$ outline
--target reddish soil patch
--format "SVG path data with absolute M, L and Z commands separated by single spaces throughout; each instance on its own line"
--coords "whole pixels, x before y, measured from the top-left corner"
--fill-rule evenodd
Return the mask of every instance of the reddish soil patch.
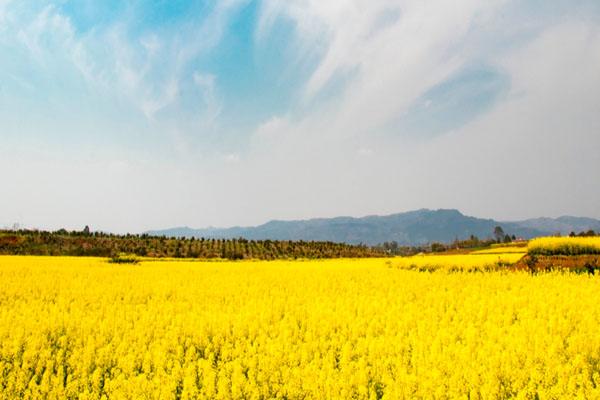
M 562 256 L 544 256 L 526 255 L 511 267 L 517 270 L 523 270 L 532 272 L 536 272 L 556 270 L 568 270 L 574 272 L 595 274 L 593 273 L 600 273 L 600 255 Z

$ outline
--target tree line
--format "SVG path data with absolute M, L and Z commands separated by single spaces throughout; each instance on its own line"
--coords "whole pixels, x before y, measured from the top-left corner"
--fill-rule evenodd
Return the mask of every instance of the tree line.
M 408 256 L 420 253 L 445 252 L 450 250 L 484 248 L 496 243 L 509 242 L 516 239 L 514 235 L 505 234 L 501 227 L 496 227 L 493 232 L 493 238 L 481 239 L 474 235 L 462 240 L 456 239 L 450 243 L 435 242 L 417 246 L 402 245 L 395 241 L 385 242 L 374 246 L 358 245 L 321 241 L 251 240 L 242 238 L 232 239 L 198 238 L 155 236 L 144 234 L 130 234 L 120 235 L 96 231 L 92 233 L 87 225 L 82 231 L 68 231 L 64 229 L 52 231 L 16 229 L 8 230 L 0 230 L 0 255 L 32 255 L 116 257 L 126 254 L 142 257 L 171 258 L 229 259 L 233 260 L 250 259 L 272 260 L 277 259 L 319 258 Z M 589 232 L 582 232 L 576 236 L 589 235 Z
M 379 257 L 387 255 L 381 248 L 362 245 L 352 245 L 332 242 L 264 240 L 197 238 L 171 237 L 132 234 L 120 235 L 98 232 L 91 232 L 87 226 L 83 231 L 67 231 L 63 229 L 53 232 L 34 230 L 0 230 L 0 255 L 34 255 L 114 257 L 120 254 L 129 254 L 141 257 L 175 258 L 228 259 L 234 260 L 251 259 L 273 260 L 278 259 L 360 257 Z
M 389 255 L 409 256 L 421 253 L 441 253 L 454 250 L 469 249 L 478 249 L 490 247 L 492 245 L 504 243 L 510 243 L 517 240 L 516 236 L 505 233 L 502 227 L 496 226 L 492 232 L 492 237 L 481 239 L 475 235 L 471 235 L 466 239 L 459 239 L 457 238 L 453 241 L 448 243 L 438 242 L 434 242 L 417 246 L 404 246 L 395 241 L 386 242 L 374 247 L 377 249 Z
M 578 233 L 573 232 L 570 232 L 569 237 L 593 237 L 599 235 L 593 230 L 591 229 L 587 231 L 582 231 Z

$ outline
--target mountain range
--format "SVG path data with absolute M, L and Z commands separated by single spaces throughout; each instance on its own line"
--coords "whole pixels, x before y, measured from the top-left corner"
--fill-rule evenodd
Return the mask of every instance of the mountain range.
M 418 245 L 436 242 L 450 242 L 456 239 L 465 239 L 472 235 L 482 238 L 491 237 L 495 226 L 501 226 L 506 234 L 524 238 L 559 234 L 566 235 L 572 231 L 577 232 L 591 230 L 600 231 L 600 219 L 566 216 L 555 218 L 538 218 L 519 221 L 498 221 L 467 216 L 454 209 L 441 209 L 435 210 L 421 209 L 419 210 L 382 216 L 319 218 L 314 219 L 281 221 L 275 220 L 253 227 L 210 228 L 198 229 L 183 227 L 149 231 L 148 234 L 159 236 L 209 238 L 237 238 L 241 237 L 251 240 L 285 240 L 326 241 L 373 245 L 394 241 L 402 245 Z

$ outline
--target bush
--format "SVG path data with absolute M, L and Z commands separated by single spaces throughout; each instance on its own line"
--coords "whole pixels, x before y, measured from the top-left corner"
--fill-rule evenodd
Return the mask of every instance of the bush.
M 138 264 L 139 260 L 136 255 L 128 254 L 120 254 L 112 257 L 109 261 L 110 263 L 121 264 Z

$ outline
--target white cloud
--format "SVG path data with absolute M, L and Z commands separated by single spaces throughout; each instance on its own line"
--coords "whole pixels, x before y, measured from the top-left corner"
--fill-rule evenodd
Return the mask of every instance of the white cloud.
M 600 170 L 600 89 L 599 28 L 594 20 L 582 21 L 575 17 L 554 16 L 537 20 L 533 27 L 514 26 L 502 16 L 504 2 L 463 1 L 459 4 L 443 2 L 332 2 L 290 1 L 263 8 L 261 33 L 264 37 L 278 14 L 295 20 L 301 48 L 327 44 L 327 52 L 305 87 L 305 93 L 316 105 L 298 118 L 266 120 L 256 131 L 254 152 L 246 159 L 245 170 L 249 176 L 268 176 L 268 182 L 277 182 L 277 191 L 269 196 L 287 204 L 270 208 L 263 218 L 293 218 L 326 215 L 382 213 L 425 207 L 455 207 L 480 216 L 510 218 L 566 214 L 583 214 L 599 217 L 600 186 L 592 182 L 595 176 L 591 171 Z M 390 127 L 389 122 L 406 112 L 408 106 L 427 90 L 468 65 L 484 63 L 501 71 L 510 79 L 512 91 L 487 113 L 467 125 L 439 138 L 415 141 Z M 341 93 L 328 103 L 320 103 L 317 94 L 343 70 L 357 69 Z M 377 30 L 374 22 L 385 8 L 399 6 L 398 18 L 390 21 L 383 30 Z M 269 191 L 269 185 L 256 184 L 248 196 L 264 199 L 259 190 Z M 500 43 L 505 28 L 510 43 Z
M 441 137 L 414 152 L 403 165 L 418 171 L 420 179 L 428 185 L 411 184 L 405 189 L 409 192 L 421 187 L 441 205 L 445 204 L 460 206 L 467 198 L 469 205 L 461 207 L 474 214 L 510 219 L 544 215 L 553 216 L 576 214 L 599 217 L 597 204 L 600 199 L 600 191 L 594 171 L 600 170 L 600 116 L 600 27 L 582 22 L 566 22 L 548 29 L 527 45 L 501 58 L 498 62 L 512 78 L 512 91 L 509 97 L 490 112 L 450 136 Z
M 260 41 L 264 40 L 269 33 L 277 19 L 281 16 L 285 9 L 285 3 L 280 1 L 265 0 L 261 2 L 260 17 L 257 23 L 257 27 L 255 31 L 255 40 Z
M 32 21 L 19 29 L 17 34 L 19 39 L 28 50 L 37 63 L 42 65 L 46 62 L 46 57 L 51 49 L 48 48 L 49 44 L 58 48 L 67 47 L 71 45 L 73 41 L 74 31 L 69 19 L 58 13 L 53 5 L 48 5 L 39 12 Z
M 203 103 L 202 108 L 204 110 L 203 115 L 204 126 L 214 126 L 222 110 L 222 102 L 218 95 L 217 83 L 215 75 L 205 73 L 195 72 L 193 76 L 194 82 L 202 92 Z
M 172 31 L 162 31 L 160 37 L 155 33 L 144 33 L 141 37 L 132 36 L 126 16 L 108 25 L 101 25 L 84 34 L 77 33 L 73 27 L 70 18 L 53 5 L 21 12 L 13 18 L 5 29 L 4 39 L 8 42 L 11 37 L 16 37 L 35 61 L 41 74 L 46 75 L 49 81 L 56 79 L 75 81 L 81 78 L 93 93 L 120 102 L 127 101 L 151 122 L 157 122 L 155 114 L 180 100 L 180 85 L 195 78 L 189 72 L 189 64 L 217 45 L 235 9 L 241 5 L 240 1 L 219 2 L 205 18 Z M 215 119 L 219 112 L 214 80 L 203 84 L 196 83 L 205 106 L 212 107 L 206 114 Z M 0 18 L 4 18 L 10 4 L 5 0 L 0 3 Z M 72 76 L 70 69 L 77 71 L 80 76 Z M 14 70 L 14 75 L 23 72 Z
M 281 139 L 285 132 L 290 129 L 290 121 L 286 118 L 275 116 L 269 119 L 261 124 L 256 130 L 254 137 L 255 140 L 261 142 L 266 141 L 268 142 L 274 140 Z
M 179 84 L 174 78 L 164 83 L 164 86 L 158 95 L 158 96 L 149 97 L 142 100 L 141 108 L 148 119 L 153 119 L 155 114 L 176 101 L 179 91 Z
M 437 1 L 430 2 L 381 0 L 373 1 L 323 2 L 316 1 L 289 1 L 283 6 L 278 2 L 267 2 L 262 15 L 260 29 L 266 30 L 278 14 L 291 18 L 297 23 L 300 48 L 320 46 L 326 40 L 326 53 L 305 86 L 305 95 L 309 101 L 327 86 L 335 77 L 350 71 L 355 71 L 344 91 L 330 131 L 343 131 L 344 135 L 353 134 L 370 134 L 404 111 L 413 101 L 427 89 L 444 80 L 470 61 L 460 50 L 471 26 L 500 7 L 505 1 L 482 2 L 473 0 L 464 0 L 460 4 Z M 380 28 L 382 16 L 391 13 L 395 16 Z

